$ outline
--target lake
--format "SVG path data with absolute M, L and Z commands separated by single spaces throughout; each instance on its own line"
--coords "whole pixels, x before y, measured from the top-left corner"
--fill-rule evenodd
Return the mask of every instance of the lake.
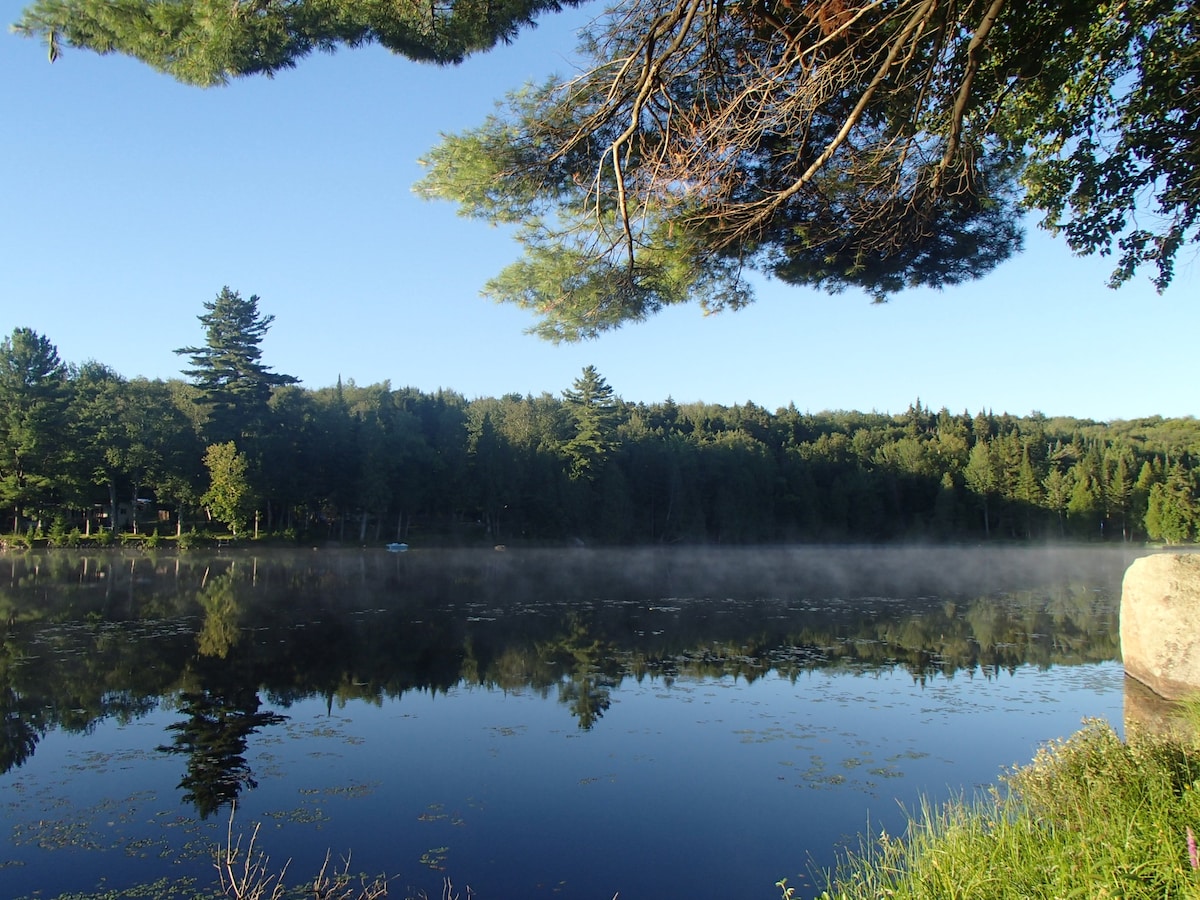
M 190 897 L 215 883 L 211 849 L 225 839 L 236 800 L 235 834 L 261 823 L 258 843 L 296 884 L 315 873 L 327 853 L 351 856 L 352 870 L 391 877 L 391 896 L 440 896 L 444 879 L 480 898 L 777 897 L 780 877 L 812 897 L 815 871 L 829 866 L 864 833 L 902 832 L 907 808 L 984 788 L 1046 741 L 1067 736 L 1088 716 L 1121 724 L 1124 693 L 1117 620 L 1121 576 L 1140 550 L 1125 548 L 803 548 L 549 551 L 224 550 L 218 553 L 0 554 L 0 790 L 0 896 L 45 898 L 153 885 L 146 895 Z

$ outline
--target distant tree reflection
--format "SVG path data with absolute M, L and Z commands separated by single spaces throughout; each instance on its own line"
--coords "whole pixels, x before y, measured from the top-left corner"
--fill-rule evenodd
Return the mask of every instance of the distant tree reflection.
M 1044 564 L 1045 551 L 975 553 L 933 547 L 925 556 L 851 549 L 777 552 L 603 551 L 576 552 L 274 553 L 264 557 L 185 555 L 160 559 L 58 554 L 7 555 L 0 580 L 0 770 L 27 762 L 49 731 L 85 733 L 105 718 L 128 722 L 159 708 L 163 697 L 181 705 L 181 718 L 166 743 L 190 759 L 184 790 L 210 811 L 254 782 L 244 757 L 249 734 L 277 719 L 261 710 L 255 690 L 282 707 L 310 696 L 377 704 L 412 691 L 447 692 L 460 683 L 554 696 L 584 731 L 596 727 L 625 678 L 757 679 L 769 674 L 794 680 L 816 669 L 904 670 L 920 681 L 979 671 L 987 678 L 1025 666 L 1069 665 L 1120 659 L 1117 601 L 1129 553 L 1085 550 L 1053 555 L 1054 565 Z
M 559 683 L 559 698 L 570 710 L 581 730 L 590 730 L 611 706 L 611 690 L 618 683 L 620 676 L 616 668 L 613 645 L 594 635 L 590 624 L 583 616 L 573 615 L 569 618 L 567 630 L 556 638 L 539 646 L 539 655 L 548 661 L 569 667 Z
M 560 701 L 567 704 L 572 714 L 577 720 L 580 730 L 590 730 L 609 708 L 611 704 L 610 693 L 614 683 L 603 675 L 576 672 L 571 673 L 568 680 L 561 683 L 559 689 Z
M 197 599 L 204 613 L 203 625 L 197 637 L 197 647 L 200 655 L 225 659 L 241 637 L 240 624 L 242 610 L 236 590 L 235 572 L 231 571 L 218 576 L 200 592 Z
M 41 735 L 46 727 L 40 710 L 34 708 L 34 704 L 11 689 L 0 687 L 0 775 L 21 765 L 33 755 Z
M 8 633 L 0 637 L 0 775 L 21 765 L 32 756 L 41 737 L 48 727 L 42 699 L 21 688 L 19 676 L 26 651 L 12 631 L 16 613 L 9 602 L 0 602 L 0 613 L 9 620 Z M 7 601 L 6 597 L 0 593 L 0 601 Z
M 202 818 L 206 818 L 238 797 L 243 789 L 258 787 L 245 757 L 249 737 L 263 727 L 283 723 L 288 717 L 272 712 L 260 712 L 261 703 L 256 690 L 244 689 L 225 693 L 205 691 L 182 693 L 180 709 L 188 718 L 167 727 L 174 734 L 172 746 L 159 746 L 161 752 L 183 754 L 188 756 L 186 774 L 178 786 L 184 790 L 183 799 L 193 804 Z

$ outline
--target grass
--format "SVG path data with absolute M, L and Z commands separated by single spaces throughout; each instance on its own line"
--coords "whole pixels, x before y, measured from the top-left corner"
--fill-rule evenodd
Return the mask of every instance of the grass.
M 1174 738 L 1132 733 L 1126 743 L 1107 723 L 1093 719 L 1072 737 L 1043 747 L 1031 763 L 1005 774 L 1000 785 L 981 798 L 955 800 L 936 808 L 925 803 L 912 818 L 903 839 L 883 834 L 865 841 L 861 850 L 846 855 L 836 870 L 827 875 L 822 900 L 905 900 L 1004 900 L 1008 898 L 1122 898 L 1126 900 L 1200 899 L 1200 863 L 1193 834 L 1200 833 L 1200 700 L 1182 705 L 1187 725 Z M 783 881 L 778 884 L 785 900 L 794 900 L 796 891 Z

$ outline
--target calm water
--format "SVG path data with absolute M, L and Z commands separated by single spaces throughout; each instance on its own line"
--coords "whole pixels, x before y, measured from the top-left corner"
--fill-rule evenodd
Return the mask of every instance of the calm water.
M 352 855 L 353 870 L 394 876 L 393 895 L 440 894 L 443 876 L 483 898 L 776 897 L 781 876 L 811 896 L 811 874 L 866 831 L 903 829 L 905 805 L 976 789 L 1092 715 L 1121 722 L 1123 695 L 1117 630 L 1120 578 L 1134 553 L 1112 549 L 899 550 L 808 548 L 802 550 L 411 552 L 360 551 L 84 556 L 67 553 L 0 556 L 0 623 L 8 621 L 0 659 L 0 897 L 119 889 L 163 879 L 212 885 L 211 848 L 224 837 L 235 798 L 237 831 L 262 823 L 259 841 L 295 882 L 312 875 L 327 852 Z

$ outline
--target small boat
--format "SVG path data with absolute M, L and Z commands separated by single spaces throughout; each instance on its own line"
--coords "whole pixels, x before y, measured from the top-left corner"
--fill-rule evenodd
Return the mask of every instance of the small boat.
M 386 545 L 386 549 L 390 552 L 398 553 L 401 552 L 406 552 L 409 548 L 407 543 L 392 542 Z

